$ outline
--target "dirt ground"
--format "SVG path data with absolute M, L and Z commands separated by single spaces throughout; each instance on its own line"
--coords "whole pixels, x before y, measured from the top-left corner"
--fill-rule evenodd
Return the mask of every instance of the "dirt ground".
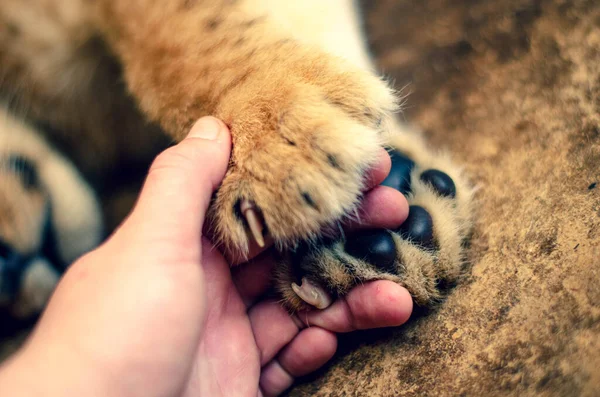
M 356 334 L 343 340 L 340 354 L 329 367 L 290 392 L 294 396 L 600 396 L 600 83 L 600 1 L 539 0 L 465 1 L 435 0 L 375 0 L 366 4 L 367 26 L 380 67 L 393 78 L 399 88 L 409 83 L 411 93 L 406 118 L 422 127 L 433 144 L 447 147 L 466 168 L 478 188 L 478 222 L 472 243 L 470 275 L 438 310 L 416 318 L 401 329 Z

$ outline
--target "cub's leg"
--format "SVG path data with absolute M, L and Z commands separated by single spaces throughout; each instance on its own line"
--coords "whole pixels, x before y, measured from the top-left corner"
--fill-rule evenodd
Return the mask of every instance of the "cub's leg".
M 339 57 L 310 40 L 304 40 L 284 29 L 274 15 L 259 7 L 253 8 L 254 2 L 202 1 L 98 0 L 99 27 L 122 62 L 128 87 L 147 116 L 158 123 L 176 139 L 181 139 L 195 120 L 204 115 L 215 115 L 229 124 L 233 137 L 233 150 L 229 170 L 210 210 L 210 221 L 222 242 L 230 249 L 242 255 L 249 251 L 249 234 L 260 244 L 267 233 L 281 246 L 292 246 L 300 240 L 312 238 L 326 225 L 338 221 L 356 206 L 364 184 L 365 172 L 376 160 L 384 142 L 386 125 L 397 105 L 390 89 L 378 76 L 350 60 Z

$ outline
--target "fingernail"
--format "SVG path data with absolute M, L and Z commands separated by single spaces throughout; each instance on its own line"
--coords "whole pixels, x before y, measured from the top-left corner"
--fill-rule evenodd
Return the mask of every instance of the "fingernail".
M 189 138 L 199 138 L 207 140 L 216 140 L 220 133 L 223 128 L 223 124 L 217 119 L 213 117 L 208 116 L 200 119 L 195 123 L 188 135 Z

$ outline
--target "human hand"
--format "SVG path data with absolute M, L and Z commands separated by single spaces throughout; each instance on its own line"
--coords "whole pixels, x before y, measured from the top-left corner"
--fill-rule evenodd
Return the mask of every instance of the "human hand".
M 0 370 L 0 388 L 7 395 L 84 396 L 239 396 L 277 395 L 289 387 L 295 377 L 314 371 L 331 358 L 337 346 L 336 333 L 368 328 L 400 325 L 407 320 L 412 309 L 412 301 L 407 291 L 392 282 L 378 281 L 358 287 L 324 311 L 313 311 L 291 316 L 275 301 L 264 299 L 274 262 L 268 251 L 232 271 L 224 258 L 200 232 L 212 193 L 223 177 L 228 163 L 231 141 L 225 124 L 213 118 L 204 118 L 198 122 L 184 141 L 160 155 L 153 164 L 136 207 L 120 228 L 101 247 L 77 261 L 64 276 L 31 338 L 20 352 Z M 402 222 L 408 210 L 406 202 L 400 194 L 389 189 L 375 189 L 366 195 L 364 211 L 371 226 L 391 227 Z M 372 173 L 373 187 L 382 181 L 390 167 L 388 158 Z M 370 207 L 382 206 L 390 209 L 385 220 Z M 214 141 L 205 139 L 210 131 L 218 131 Z

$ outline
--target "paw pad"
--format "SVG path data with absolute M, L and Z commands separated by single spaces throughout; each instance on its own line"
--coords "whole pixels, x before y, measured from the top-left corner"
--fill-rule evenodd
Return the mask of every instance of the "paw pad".
M 434 243 L 433 228 L 433 221 L 431 215 L 422 207 L 414 205 L 409 207 L 409 214 L 407 218 L 397 231 L 398 231 L 403 239 L 408 240 L 426 249 L 433 249 L 435 245 Z
M 361 259 L 382 270 L 388 272 L 395 273 L 396 247 L 392 236 L 386 230 L 367 230 L 356 233 L 349 237 L 345 244 L 345 251 L 349 254 L 356 258 Z
M 411 191 L 411 179 L 410 175 L 415 165 L 414 161 L 397 151 L 392 151 L 389 153 L 392 164 L 390 172 L 386 178 L 381 184 L 383 186 L 387 186 L 399 191 L 406 195 Z
M 403 224 L 394 230 L 373 229 L 357 231 L 347 235 L 343 243 L 319 244 L 309 256 L 296 257 L 291 263 L 294 269 L 300 269 L 299 275 L 292 271 L 296 280 L 302 280 L 301 286 L 292 283 L 293 298 L 311 306 L 322 308 L 332 303 L 327 293 L 331 292 L 335 296 L 341 296 L 357 283 L 381 278 L 398 282 L 409 289 L 418 305 L 428 305 L 437 302 L 441 296 L 440 281 L 456 282 L 461 264 L 460 230 L 454 226 L 456 211 L 469 200 L 469 191 L 457 197 L 458 190 L 465 191 L 459 175 L 457 182 L 446 173 L 436 168 L 435 164 L 444 162 L 428 161 L 428 165 L 420 164 L 398 151 L 389 151 L 392 165 L 389 174 L 381 185 L 390 187 L 404 194 L 410 205 L 408 215 Z M 440 197 L 454 200 L 451 206 Z M 434 215 L 436 224 L 434 230 Z
M 0 241 L 0 301 L 5 300 L 10 301 L 14 299 L 19 289 L 23 272 L 25 267 L 21 256 L 19 255 L 4 243 Z
M 421 174 L 420 178 L 424 183 L 428 184 L 434 189 L 442 196 L 446 197 L 455 198 L 456 194 L 456 187 L 453 180 L 445 173 L 441 171 L 435 169 L 431 169 L 426 171 Z

